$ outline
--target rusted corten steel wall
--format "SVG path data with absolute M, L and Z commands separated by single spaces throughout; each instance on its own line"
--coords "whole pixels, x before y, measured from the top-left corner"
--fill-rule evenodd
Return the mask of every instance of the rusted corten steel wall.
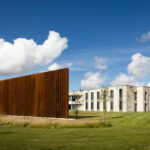
M 0 81 L 0 114 L 11 115 L 33 116 L 48 117 L 53 117 L 68 118 L 68 101 L 69 79 L 69 71 L 67 67 L 66 69 L 62 69 L 54 71 L 47 72 L 31 75 L 15 78 Z

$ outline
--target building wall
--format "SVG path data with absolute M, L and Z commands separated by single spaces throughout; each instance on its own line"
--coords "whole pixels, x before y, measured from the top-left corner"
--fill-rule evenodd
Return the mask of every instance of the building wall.
M 150 87 L 141 86 L 135 87 L 137 86 L 130 86 L 126 85 L 128 86 L 122 86 L 108 87 L 108 95 L 109 99 L 106 103 L 108 112 L 114 111 L 115 112 L 133 112 L 135 111 L 140 112 L 144 112 L 147 106 L 146 111 L 150 111 Z M 79 109 L 81 110 L 96 111 L 104 111 L 103 106 L 104 103 L 101 96 L 100 103 L 100 110 L 97 109 L 97 92 L 103 93 L 102 92 L 103 88 L 99 88 L 101 89 L 88 90 L 78 91 L 82 97 L 82 103 L 80 103 L 80 105 Z M 93 110 L 91 108 L 91 95 L 92 91 L 94 94 L 94 101 L 93 99 L 94 105 Z M 87 92 L 88 94 L 88 109 L 86 109 L 86 98 L 85 96 Z M 113 102 L 111 102 L 110 93 L 111 89 L 113 92 Z M 122 88 L 122 102 L 119 94 L 119 92 Z M 144 95 L 146 91 L 147 93 L 147 98 L 145 101 Z M 113 103 L 113 110 L 111 110 L 111 103 Z M 122 104 L 122 109 L 120 109 L 120 104 Z M 72 94 L 71 91 L 70 94 Z
M 33 116 L 48 117 L 52 117 L 67 118 L 68 116 L 68 101 L 69 77 L 69 73 L 68 69 L 62 69 L 60 70 L 52 71 L 26 76 L 0 81 L 0 114 L 12 115 Z
M 84 100 L 85 102 L 83 92 L 79 91 L 74 92 L 72 91 L 70 92 L 69 93 L 70 97 L 69 98 L 69 104 L 71 107 L 70 111 L 71 110 L 75 110 L 76 108 L 77 106 L 79 110 L 85 110 L 85 105 Z M 74 101 L 73 100 L 72 96 L 75 94 L 81 95 L 83 96 L 79 99 L 81 100 L 76 101 L 78 100 Z

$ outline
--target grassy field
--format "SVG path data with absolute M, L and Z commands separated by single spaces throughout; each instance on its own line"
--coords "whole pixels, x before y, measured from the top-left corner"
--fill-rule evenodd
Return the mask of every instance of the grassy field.
M 144 113 L 132 113 L 128 114 L 124 113 L 108 113 L 106 122 L 111 123 L 112 127 L 104 127 L 95 128 L 92 126 L 91 128 L 87 128 L 84 123 L 88 123 L 90 122 L 94 124 L 98 122 L 103 120 L 103 114 L 96 112 L 80 112 L 79 116 L 79 120 L 56 120 L 55 124 L 62 124 L 62 128 L 49 128 L 49 123 L 45 120 L 35 119 L 36 122 L 32 127 L 26 117 L 24 123 L 22 120 L 19 125 L 15 124 L 15 120 L 11 120 L 11 123 L 8 123 L 9 118 L 4 118 L 4 116 L 0 116 L 0 150 L 150 150 L 150 112 Z M 44 125 L 37 126 L 39 121 L 47 124 L 47 126 L 42 126 Z M 73 118 L 74 116 L 73 112 L 71 112 L 69 117 Z M 24 127 L 23 128 L 23 124 L 27 122 L 30 124 Z M 80 128 L 79 124 L 84 124 Z

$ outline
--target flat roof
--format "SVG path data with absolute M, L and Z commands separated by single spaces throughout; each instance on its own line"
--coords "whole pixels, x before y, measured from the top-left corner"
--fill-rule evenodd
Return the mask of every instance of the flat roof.
M 136 87 L 143 87 L 150 88 L 149 86 L 144 86 L 146 85 L 141 86 L 127 85 L 117 85 L 115 86 L 108 86 L 99 88 L 91 89 L 77 90 L 70 90 L 70 92 L 75 91 L 83 91 L 96 90 L 104 88 L 115 87 L 125 86 Z

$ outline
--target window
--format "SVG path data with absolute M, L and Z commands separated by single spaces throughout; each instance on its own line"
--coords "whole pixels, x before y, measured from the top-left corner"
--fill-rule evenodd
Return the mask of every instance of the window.
M 147 112 L 147 103 L 145 103 L 145 106 L 144 111 Z
M 114 98 L 114 91 L 112 89 L 110 92 L 110 108 L 112 112 L 114 108 L 113 104 L 114 105 L 113 103 L 115 102 L 113 102 Z
M 123 89 L 119 89 L 119 98 L 122 99 L 122 94 L 123 96 L 122 90 Z
M 86 105 L 86 110 L 88 110 L 88 93 L 85 93 Z
M 110 98 L 113 99 L 114 98 L 113 91 L 112 89 L 110 92 Z
M 71 110 L 71 105 L 69 105 L 69 110 Z
M 100 100 L 100 92 L 97 92 L 97 100 Z
M 119 101 L 119 110 L 122 111 L 122 101 Z
M 91 102 L 91 110 L 95 109 L 94 108 L 93 102 Z
M 85 99 L 88 100 L 88 93 L 85 94 Z
M 103 111 L 106 111 L 107 109 L 107 104 L 106 103 L 107 99 L 106 94 L 107 96 L 105 89 L 103 92 Z
M 72 101 L 76 101 L 76 97 L 74 96 L 72 96 Z
M 69 96 L 69 101 L 72 101 L 72 96 Z
M 97 110 L 100 110 L 100 104 L 98 100 L 97 103 Z
M 94 100 L 94 92 L 91 92 L 91 100 Z
M 88 110 L 88 102 L 86 102 L 86 110 Z
M 110 105 L 111 103 L 111 111 L 113 111 L 113 101 L 111 101 Z
M 147 92 L 144 92 L 144 100 L 147 100 Z
M 134 111 L 137 112 L 137 101 L 136 103 L 137 97 L 137 92 L 134 92 L 134 102 L 135 100 L 134 107 Z
M 100 92 L 97 92 L 97 110 L 100 110 Z
M 121 89 L 119 89 L 119 110 L 122 111 L 123 109 L 123 90 Z
M 137 104 L 135 102 L 134 106 L 135 104 L 134 111 L 137 112 Z
M 137 100 L 137 92 L 134 92 L 134 100 Z
M 95 109 L 94 108 L 94 102 L 93 104 L 94 98 L 94 92 L 91 92 L 91 110 Z

